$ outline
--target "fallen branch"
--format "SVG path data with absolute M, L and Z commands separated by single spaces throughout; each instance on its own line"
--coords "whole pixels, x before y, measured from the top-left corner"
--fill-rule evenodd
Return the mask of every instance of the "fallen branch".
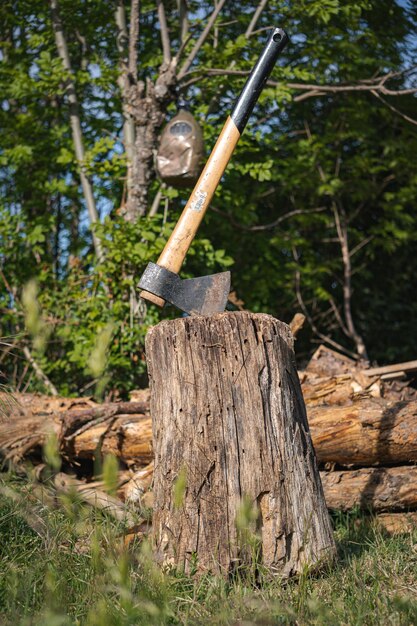
M 363 371 L 366 376 L 383 376 L 386 374 L 399 373 L 413 371 L 417 371 L 417 360 L 413 360 L 415 361 L 410 361 L 386 366 L 370 368 Z
M 339 354 L 339 361 L 332 360 L 332 351 L 319 350 L 311 362 L 312 371 L 307 370 L 300 375 L 310 429 L 319 463 L 352 466 L 417 462 L 417 398 L 412 389 L 398 392 L 378 378 L 365 375 L 366 370 L 350 369 L 351 360 Z M 5 457 L 15 461 L 27 457 L 39 460 L 42 456 L 42 448 L 51 432 L 57 436 L 62 457 L 68 462 L 76 464 L 83 460 L 93 461 L 104 454 L 114 454 L 129 468 L 139 469 L 152 462 L 152 424 L 149 412 L 149 401 L 145 398 L 136 401 L 98 405 L 87 399 L 81 400 L 44 398 L 44 404 L 35 396 L 21 396 L 13 412 L 13 419 L 0 424 L 0 447 Z M 319 367 L 324 367 L 323 360 L 335 371 L 339 368 L 340 374 L 323 375 Z
M 78 464 L 81 459 L 94 461 L 98 455 L 112 454 L 119 458 L 129 467 L 138 468 L 145 466 L 152 460 L 152 431 L 148 401 L 113 403 L 98 405 L 87 398 L 75 399 L 41 397 L 31 394 L 18 395 L 18 402 L 13 412 L 13 418 L 0 425 L 0 450 L 5 459 L 17 463 L 26 457 L 36 462 L 42 458 L 42 449 L 51 433 L 57 437 L 61 454 L 67 462 Z

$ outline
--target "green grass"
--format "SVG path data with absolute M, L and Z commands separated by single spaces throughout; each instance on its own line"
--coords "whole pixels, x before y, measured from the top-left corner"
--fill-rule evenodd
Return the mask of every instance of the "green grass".
M 228 583 L 219 578 L 207 576 L 197 580 L 179 575 L 163 574 L 153 565 L 148 545 L 137 544 L 126 550 L 120 537 L 121 528 L 116 523 L 67 497 L 64 507 L 54 510 L 38 504 L 25 507 L 1 495 L 0 514 L 0 624 L 52 626 L 76 625 L 105 626 L 184 624 L 220 625 L 233 624 L 241 626 L 287 624 L 408 626 L 417 623 L 417 533 L 389 537 L 379 530 L 371 520 L 355 514 L 334 516 L 335 535 L 338 545 L 338 560 L 330 570 L 315 576 L 307 572 L 298 579 L 285 584 L 266 578 L 258 588 L 241 578 Z M 41 538 L 29 525 L 31 512 L 44 522 L 46 531 Z M 21 493 L 25 483 L 12 477 L 5 477 L 3 481 Z

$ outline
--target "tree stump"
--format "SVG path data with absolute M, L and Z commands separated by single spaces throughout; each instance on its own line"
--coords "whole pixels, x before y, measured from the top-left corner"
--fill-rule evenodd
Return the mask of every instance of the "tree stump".
M 252 537 L 258 537 L 257 558 L 271 571 L 285 577 L 300 572 L 305 565 L 314 566 L 332 559 L 335 549 L 331 526 L 324 498 L 294 358 L 292 335 L 288 326 L 268 315 L 236 312 L 163 321 L 149 331 L 146 342 L 151 390 L 151 408 L 155 462 L 154 489 L 153 540 L 157 560 L 162 564 L 170 564 L 186 571 L 210 571 L 226 575 L 242 565 L 253 563 L 253 553 L 244 542 L 242 530 L 242 510 Z

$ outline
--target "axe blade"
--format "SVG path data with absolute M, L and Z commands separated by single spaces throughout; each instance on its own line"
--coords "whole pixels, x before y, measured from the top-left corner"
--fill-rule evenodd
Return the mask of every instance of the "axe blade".
M 144 272 L 139 283 L 140 288 L 153 294 L 172 304 L 181 310 L 192 315 L 211 315 L 225 310 L 230 289 L 231 276 L 229 271 L 196 278 L 182 279 L 176 274 L 157 264 L 150 262 Z

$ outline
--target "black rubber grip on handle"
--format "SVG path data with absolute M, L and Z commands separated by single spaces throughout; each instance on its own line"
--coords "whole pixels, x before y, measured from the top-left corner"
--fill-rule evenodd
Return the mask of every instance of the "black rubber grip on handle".
M 274 28 L 262 53 L 255 66 L 251 72 L 241 94 L 235 104 L 230 116 L 241 134 L 243 131 L 262 90 L 276 62 L 279 55 L 289 41 L 289 37 L 283 29 L 279 28 Z

